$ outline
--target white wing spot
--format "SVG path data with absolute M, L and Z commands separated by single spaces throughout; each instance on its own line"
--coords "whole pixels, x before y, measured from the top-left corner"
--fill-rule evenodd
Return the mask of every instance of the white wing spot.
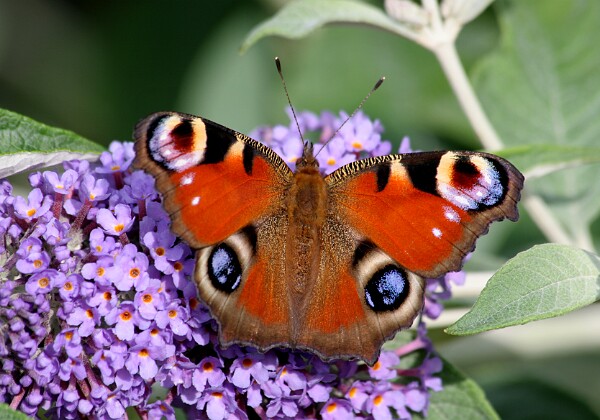
M 444 207 L 444 215 L 446 219 L 452 222 L 459 222 L 460 218 L 457 212 L 453 209 L 449 207 Z
M 199 204 L 200 200 L 201 197 L 197 196 L 195 197 L 191 200 L 191 204 L 195 206 Z
M 442 236 L 442 232 L 439 228 L 435 227 L 432 230 L 433 235 L 437 238 L 441 238 Z
M 180 185 L 184 186 L 185 185 L 190 185 L 193 181 L 193 176 L 191 175 L 185 175 L 181 180 Z

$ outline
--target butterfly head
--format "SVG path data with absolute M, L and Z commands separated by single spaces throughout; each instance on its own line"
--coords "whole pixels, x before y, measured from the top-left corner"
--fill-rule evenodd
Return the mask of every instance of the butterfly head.
M 319 164 L 314 154 L 314 145 L 309 141 L 305 141 L 303 145 L 303 151 L 302 155 L 296 162 L 296 170 L 297 172 L 305 168 L 318 168 Z

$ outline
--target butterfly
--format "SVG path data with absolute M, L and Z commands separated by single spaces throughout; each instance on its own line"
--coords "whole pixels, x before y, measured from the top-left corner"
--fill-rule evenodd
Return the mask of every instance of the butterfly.
M 400 330 L 409 327 L 423 307 L 425 278 L 435 278 L 459 269 L 466 254 L 473 250 L 476 239 L 487 231 L 491 222 L 505 218 L 518 220 L 517 204 L 523 184 L 523 175 L 506 160 L 488 153 L 443 151 L 387 155 L 352 162 L 322 177 L 311 142 L 303 143 L 303 153 L 293 172 L 273 150 L 249 137 L 201 117 L 173 112 L 158 112 L 142 120 L 135 129 L 136 166 L 153 175 L 172 222 L 172 230 L 197 251 L 194 277 L 200 297 L 218 323 L 220 343 L 224 346 L 235 344 L 254 346 L 262 351 L 277 347 L 307 350 L 324 359 L 361 359 L 371 365 L 377 360 L 382 344 Z

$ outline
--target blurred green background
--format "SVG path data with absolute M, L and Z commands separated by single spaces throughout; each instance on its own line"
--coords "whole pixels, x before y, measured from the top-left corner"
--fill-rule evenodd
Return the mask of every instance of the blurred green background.
M 386 128 L 385 137 L 397 145 L 408 134 L 415 149 L 470 149 L 480 147 L 433 55 L 410 41 L 370 28 L 330 26 L 300 41 L 271 38 L 261 41 L 242 56 L 237 51 L 243 39 L 253 27 L 273 14 L 283 3 L 275 0 L 166 1 L 150 0 L 53 0 L 0 0 L 0 107 L 18 112 L 48 124 L 68 129 L 105 145 L 114 139 L 129 141 L 134 124 L 149 113 L 165 109 L 202 115 L 246 134 L 257 125 L 289 122 L 284 111 L 286 101 L 272 58 L 280 56 L 293 103 L 298 110 L 353 110 L 381 75 L 386 75 L 386 83 L 363 107 L 369 116 L 380 119 Z M 437 329 L 433 335 L 442 354 L 483 385 L 494 405 L 504 418 L 518 419 L 551 418 L 600 418 L 600 366 L 597 311 L 594 307 L 561 318 L 467 338 L 450 338 Z M 479 241 L 472 268 L 496 269 L 505 258 L 545 240 L 524 214 L 519 224 L 505 223 L 493 227 L 491 234 Z M 458 50 L 468 71 L 485 55 L 498 46 L 500 32 L 496 10 L 490 9 L 464 29 L 458 41 Z M 467 305 L 477 295 L 465 298 Z
M 409 134 L 421 149 L 436 147 L 477 147 L 474 137 L 432 54 L 404 39 L 370 28 L 334 26 L 317 32 L 314 36 L 296 41 L 273 38 L 261 41 L 244 55 L 237 53 L 241 42 L 252 27 L 274 13 L 280 6 L 277 1 L 243 0 L 110 1 L 102 0 L 80 1 L 0 0 L 0 106 L 19 112 L 46 123 L 70 129 L 97 142 L 107 143 L 113 139 L 129 139 L 135 121 L 156 110 L 175 110 L 203 115 L 243 132 L 265 123 L 288 122 L 284 110 L 286 102 L 273 62 L 273 56 L 280 55 L 294 105 L 299 109 L 352 111 L 379 77 L 385 74 L 387 81 L 365 106 L 367 114 L 381 119 L 387 129 L 388 137 L 398 143 L 402 136 Z M 498 30 L 493 13 L 489 12 L 467 28 L 458 45 L 467 66 L 497 43 Z

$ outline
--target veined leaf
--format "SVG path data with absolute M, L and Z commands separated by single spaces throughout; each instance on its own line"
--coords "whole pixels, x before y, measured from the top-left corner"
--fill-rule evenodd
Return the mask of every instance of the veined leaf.
M 5 420 L 27 420 L 31 417 L 26 416 L 24 413 L 16 411 L 11 409 L 9 405 L 5 404 L 0 404 L 0 418 L 1 418 Z
M 244 41 L 240 51 L 245 52 L 248 48 L 262 38 L 275 35 L 290 38 L 300 38 L 329 23 L 344 23 L 365 24 L 396 33 L 414 40 L 414 33 L 411 27 L 400 23 L 392 19 L 381 10 L 369 4 L 348 0 L 296 0 L 287 4 L 276 14 L 253 29 Z
M 40 167 L 52 166 L 66 160 L 77 159 L 85 159 L 90 160 L 95 159 L 105 148 L 70 131 L 48 126 L 16 113 L 0 108 L 0 178 L 12 175 L 22 171 Z
M 592 303 L 600 298 L 600 256 L 566 245 L 545 244 L 536 246 L 519 254 L 505 264 L 489 281 L 471 310 L 454 324 L 446 329 L 447 333 L 455 335 L 467 335 L 514 325 L 524 324 L 533 321 L 558 316 Z

